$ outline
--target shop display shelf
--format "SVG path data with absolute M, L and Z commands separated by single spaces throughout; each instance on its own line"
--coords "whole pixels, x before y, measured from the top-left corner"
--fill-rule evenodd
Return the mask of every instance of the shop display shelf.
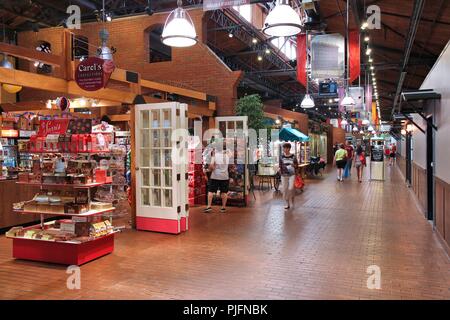
M 68 151 L 54 150 L 42 151 L 38 151 L 34 150 L 36 151 L 26 151 L 26 153 L 31 154 L 55 154 L 61 154 L 86 155 L 105 154 L 111 154 L 111 151 L 109 150 L 101 151 L 97 151 L 85 152 L 87 151 L 81 152 Z
M 98 182 L 86 184 L 71 184 L 65 183 L 67 184 L 57 183 L 49 183 L 29 182 L 16 182 L 17 184 L 22 185 L 31 186 L 52 187 L 70 188 L 79 189 L 85 189 L 92 188 L 104 185 L 108 185 L 112 183 L 110 182 Z
M 13 257 L 17 259 L 36 261 L 68 265 L 81 265 L 113 252 L 114 248 L 114 236 L 116 231 L 104 236 L 96 238 L 93 240 L 84 242 L 58 241 L 52 241 L 36 239 L 31 239 L 19 237 L 12 237 Z
M 39 212 L 34 211 L 18 210 L 13 210 L 14 213 L 23 214 L 35 214 L 40 215 L 40 214 L 44 215 L 63 216 L 70 216 L 87 217 L 111 212 L 115 210 L 117 208 L 113 207 L 112 208 L 97 210 L 91 210 L 87 212 L 78 214 L 72 213 L 59 213 Z

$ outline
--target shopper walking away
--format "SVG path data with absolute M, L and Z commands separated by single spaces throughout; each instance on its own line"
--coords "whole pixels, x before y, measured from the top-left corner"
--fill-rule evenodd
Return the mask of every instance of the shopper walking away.
M 226 212 L 226 206 L 229 188 L 229 174 L 230 154 L 228 150 L 220 150 L 216 148 L 212 157 L 211 158 L 211 162 L 208 168 L 211 173 L 210 178 L 208 181 L 208 201 L 207 208 L 203 209 L 206 214 L 212 211 L 212 203 L 214 195 L 219 191 L 221 196 L 222 202 L 222 206 L 220 210 L 221 214 Z
M 358 145 L 356 150 L 356 154 L 354 158 L 354 165 L 356 169 L 357 173 L 358 180 L 360 183 L 362 182 L 363 172 L 364 167 L 366 167 L 366 157 L 365 153 L 360 145 Z
M 395 163 L 396 157 L 396 145 L 394 144 L 392 144 L 390 150 L 390 155 L 389 155 L 390 157 L 389 162 L 390 160 L 390 165 L 393 165 Z
M 345 147 L 345 149 L 347 152 L 347 162 L 344 170 L 344 174 L 343 177 L 346 178 L 350 177 L 351 176 L 352 160 L 353 162 L 354 149 L 350 141 L 347 141 L 347 143 Z
M 290 154 L 291 146 L 290 142 L 283 144 L 283 152 L 279 160 L 279 165 L 282 184 L 282 190 L 284 198 L 286 202 L 285 210 L 291 209 L 290 208 L 291 203 L 294 204 L 294 190 L 295 174 L 298 167 L 298 162 L 294 154 Z
M 390 161 L 390 151 L 390 147 L 388 146 L 386 147 L 385 148 L 385 160 L 387 161 Z M 390 164 L 390 162 L 389 162 L 389 166 Z
M 347 163 L 347 152 L 345 148 L 344 144 L 341 144 L 335 154 L 334 158 L 334 162 L 337 168 L 337 177 L 338 181 L 343 181 L 343 171 Z

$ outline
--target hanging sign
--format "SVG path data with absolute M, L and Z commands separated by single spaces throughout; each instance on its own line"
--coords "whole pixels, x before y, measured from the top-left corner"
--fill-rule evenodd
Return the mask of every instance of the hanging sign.
M 91 57 L 80 62 L 77 67 L 75 73 L 75 80 L 79 87 L 84 90 L 89 91 L 96 91 L 102 88 L 106 87 L 108 81 L 111 75 L 115 68 L 114 62 L 111 60 L 104 60 L 100 58 L 96 57 Z
M 67 130 L 69 122 L 69 119 L 55 119 L 53 120 L 41 120 L 40 123 L 38 132 L 38 136 L 46 136 L 50 134 L 65 134 Z
M 349 32 L 349 70 L 350 76 L 349 83 L 351 83 L 359 77 L 361 69 L 360 68 L 360 35 L 359 30 L 353 30 Z
M 203 0 L 203 11 L 207 11 L 220 9 L 230 7 L 243 5 L 251 3 L 250 2 L 250 0 Z
M 306 66 L 307 61 L 306 57 L 307 53 L 307 45 L 306 40 L 307 42 L 306 34 L 301 34 L 297 35 L 297 78 L 300 83 L 306 88 L 307 81 Z

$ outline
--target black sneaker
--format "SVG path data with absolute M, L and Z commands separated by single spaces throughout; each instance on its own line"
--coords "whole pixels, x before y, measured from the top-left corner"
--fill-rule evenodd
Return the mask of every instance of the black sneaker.
M 204 209 L 203 212 L 206 213 L 210 213 L 212 210 L 212 208 L 210 207 L 208 207 Z
M 222 207 L 220 210 L 220 213 L 225 213 L 226 212 L 226 208 Z

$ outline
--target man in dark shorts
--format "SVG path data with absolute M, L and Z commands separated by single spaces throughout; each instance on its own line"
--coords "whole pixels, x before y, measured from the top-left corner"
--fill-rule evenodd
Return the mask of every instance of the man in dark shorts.
M 219 191 L 220 191 L 222 202 L 222 206 L 220 210 L 221 214 L 226 212 L 225 206 L 226 208 L 227 199 L 229 188 L 229 174 L 228 169 L 230 161 L 230 156 L 228 150 L 219 150 L 216 148 L 212 157 L 209 167 L 211 174 L 210 178 L 208 182 L 208 201 L 207 208 L 203 209 L 205 213 L 210 213 L 212 210 L 211 206 L 214 195 Z

